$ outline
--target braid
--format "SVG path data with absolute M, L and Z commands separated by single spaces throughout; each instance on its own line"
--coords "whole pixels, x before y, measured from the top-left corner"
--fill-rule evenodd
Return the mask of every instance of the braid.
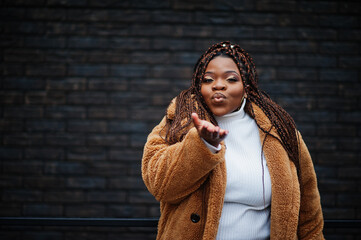
M 295 165 L 299 170 L 299 163 L 298 140 L 295 123 L 291 116 L 281 107 L 277 104 L 263 91 L 259 90 L 258 85 L 258 76 L 254 62 L 248 53 L 237 45 L 231 43 L 227 41 L 212 45 L 198 60 L 194 68 L 191 87 L 181 92 L 176 99 L 176 107 L 174 119 L 167 119 L 166 132 L 165 140 L 170 144 L 172 144 L 182 140 L 187 133 L 192 124 L 191 113 L 196 112 L 201 119 L 206 119 L 218 126 L 218 124 L 212 113 L 206 104 L 200 92 L 202 79 L 208 64 L 215 56 L 226 55 L 234 60 L 240 70 L 241 76 L 247 95 L 247 102 L 245 110 L 252 118 L 255 118 L 251 103 L 252 102 L 258 106 L 270 120 L 272 125 L 270 129 L 263 129 L 256 120 L 257 125 L 267 136 L 271 135 L 279 140 Z M 271 128 L 276 128 L 279 137 L 271 134 Z

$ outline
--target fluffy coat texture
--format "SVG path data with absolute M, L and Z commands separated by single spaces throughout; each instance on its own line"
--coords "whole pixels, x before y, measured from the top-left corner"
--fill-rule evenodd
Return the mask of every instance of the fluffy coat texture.
M 164 130 L 167 119 L 173 119 L 175 112 L 175 99 L 167 109 L 167 114 L 149 135 L 144 150 L 142 162 L 142 173 L 143 179 L 148 189 L 160 203 L 161 215 L 158 225 L 158 232 L 157 239 L 208 240 L 215 239 L 221 214 L 226 186 L 226 169 L 224 156 L 226 149 L 222 141 L 222 149 L 216 154 L 211 153 L 199 136 L 195 127 L 191 127 L 182 141 L 171 145 L 167 144 L 164 139 Z M 296 168 L 278 139 L 267 135 L 264 146 L 264 154 L 266 158 L 271 178 L 272 197 L 271 202 L 271 220 L 270 239 L 324 239 L 322 232 L 323 226 L 323 218 L 316 176 L 311 158 L 305 143 L 299 134 L 300 164 L 301 174 L 299 182 Z M 256 120 L 263 129 L 270 129 L 271 125 L 270 121 L 258 106 L 252 104 Z M 260 137 L 262 143 L 266 134 L 260 130 Z M 279 136 L 275 130 L 271 134 Z M 199 220 L 193 216 L 200 216 Z

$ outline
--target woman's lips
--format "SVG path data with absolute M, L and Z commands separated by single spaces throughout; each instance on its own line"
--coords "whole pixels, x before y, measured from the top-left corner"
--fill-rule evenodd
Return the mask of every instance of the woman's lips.
M 226 96 L 221 93 L 216 93 L 212 96 L 211 100 L 215 103 L 222 103 L 226 98 Z

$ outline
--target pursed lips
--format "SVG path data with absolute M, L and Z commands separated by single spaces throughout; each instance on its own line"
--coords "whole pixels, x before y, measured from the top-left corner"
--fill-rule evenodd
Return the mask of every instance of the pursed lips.
M 220 103 L 223 102 L 226 98 L 227 97 L 223 94 L 218 92 L 219 93 L 215 93 L 214 96 L 213 94 L 211 99 L 216 103 Z

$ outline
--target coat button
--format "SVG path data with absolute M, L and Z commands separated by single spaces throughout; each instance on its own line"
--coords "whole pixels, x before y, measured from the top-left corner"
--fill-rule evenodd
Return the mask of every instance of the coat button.
M 191 216 L 191 221 L 194 223 L 196 223 L 200 221 L 200 216 L 198 214 L 194 213 L 192 213 Z

